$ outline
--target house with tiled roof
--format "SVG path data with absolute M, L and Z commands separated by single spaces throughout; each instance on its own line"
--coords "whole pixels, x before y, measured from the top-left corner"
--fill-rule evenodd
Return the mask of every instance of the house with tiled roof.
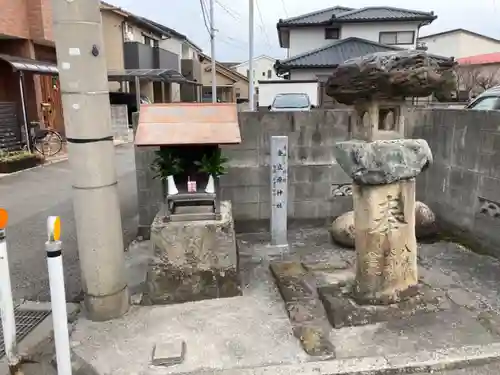
M 403 48 L 412 49 L 416 48 L 419 32 L 422 27 L 433 22 L 438 17 L 432 12 L 428 12 L 383 6 L 367 7 L 357 9 L 341 6 L 336 6 L 287 19 L 280 19 L 277 25 L 278 36 L 281 47 L 288 50 L 288 58 L 275 63 L 275 68 L 278 74 L 288 74 L 291 80 L 302 80 L 321 79 L 328 75 L 335 66 L 342 63 L 346 60 L 372 53 L 398 50 Z

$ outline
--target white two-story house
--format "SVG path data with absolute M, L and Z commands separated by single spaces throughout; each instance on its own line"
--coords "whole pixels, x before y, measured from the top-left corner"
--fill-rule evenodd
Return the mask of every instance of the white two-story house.
M 356 9 L 339 6 L 334 7 L 279 21 L 277 25 L 279 41 L 282 48 L 288 49 L 288 58 L 275 63 L 275 68 L 279 75 L 289 74 L 289 78 L 293 80 L 308 80 L 317 79 L 322 80 L 331 73 L 331 69 L 349 59 L 372 53 L 396 50 L 403 48 L 415 49 L 420 28 L 433 22 L 437 17 L 433 12 L 426 12 L 382 6 Z
M 259 81 L 266 81 L 277 80 L 282 79 L 276 73 L 274 66 L 276 59 L 266 55 L 261 55 L 254 58 L 253 61 L 253 73 L 254 81 L 253 83 L 256 90 L 258 91 Z M 249 78 L 250 77 L 249 66 L 249 60 L 241 63 L 237 64 L 231 66 L 231 69 L 235 70 L 239 73 Z

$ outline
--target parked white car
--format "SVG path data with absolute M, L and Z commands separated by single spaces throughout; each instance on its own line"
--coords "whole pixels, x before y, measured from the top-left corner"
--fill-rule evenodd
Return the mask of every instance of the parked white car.
M 475 110 L 500 110 L 500 86 L 495 86 L 485 91 L 472 100 L 465 108 Z
M 271 111 L 309 111 L 316 106 L 312 105 L 310 99 L 308 95 L 304 93 L 282 93 L 276 95 L 272 104 L 267 108 Z

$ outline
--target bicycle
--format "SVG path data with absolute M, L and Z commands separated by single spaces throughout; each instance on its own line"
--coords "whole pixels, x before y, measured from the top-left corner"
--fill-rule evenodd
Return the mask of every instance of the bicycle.
M 61 135 L 56 131 L 51 129 L 40 129 L 40 122 L 31 122 L 29 127 L 30 129 L 30 143 L 33 149 L 44 157 L 48 157 L 53 156 L 57 154 L 62 150 L 63 144 L 63 139 Z

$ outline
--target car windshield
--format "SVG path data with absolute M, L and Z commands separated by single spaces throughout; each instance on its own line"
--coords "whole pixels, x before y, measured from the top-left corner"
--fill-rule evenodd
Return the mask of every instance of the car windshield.
M 486 97 L 480 98 L 474 103 L 470 105 L 469 109 L 480 110 L 494 110 L 498 108 L 499 100 L 500 99 L 496 96 L 484 96 Z
M 272 106 L 275 108 L 305 108 L 310 106 L 310 104 L 308 96 L 304 94 L 285 94 L 281 95 L 277 95 L 275 98 Z

